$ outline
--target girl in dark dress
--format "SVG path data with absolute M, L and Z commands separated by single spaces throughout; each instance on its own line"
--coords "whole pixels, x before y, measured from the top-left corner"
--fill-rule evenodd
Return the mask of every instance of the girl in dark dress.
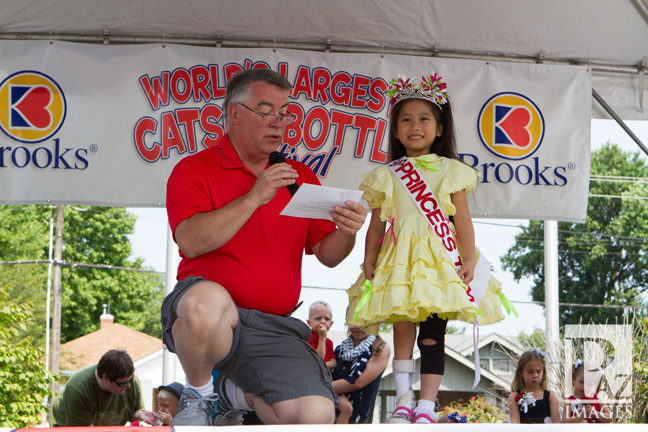
M 545 359 L 547 355 L 537 348 L 532 351 L 526 351 L 520 357 L 511 387 L 512 392 L 508 399 L 509 412 L 512 423 L 560 423 L 559 402 L 557 396 L 547 388 Z

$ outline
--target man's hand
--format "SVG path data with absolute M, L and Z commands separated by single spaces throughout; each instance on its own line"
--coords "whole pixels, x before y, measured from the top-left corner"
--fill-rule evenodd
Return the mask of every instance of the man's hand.
M 355 235 L 364 223 L 367 213 L 363 206 L 356 202 L 348 200 L 344 204 L 348 207 L 336 206 L 330 214 L 338 229 L 328 234 L 325 238 L 312 248 L 314 253 L 320 262 L 328 267 L 333 267 L 337 265 L 352 251 L 355 241 Z
M 157 419 L 155 414 L 151 411 L 137 411 L 134 415 L 134 420 L 139 420 L 148 424 L 153 425 L 157 424 Z
M 254 199 L 258 206 L 265 205 L 273 199 L 279 189 L 288 185 L 295 183 L 298 176 L 298 172 L 286 163 L 278 163 L 269 167 L 260 173 L 254 185 L 248 194 L 250 198 Z
M 333 211 L 330 214 L 334 222 L 337 226 L 341 233 L 350 236 L 354 236 L 360 229 L 364 223 L 367 215 L 366 209 L 360 204 L 354 201 L 348 200 L 344 202 L 347 207 L 335 206 Z

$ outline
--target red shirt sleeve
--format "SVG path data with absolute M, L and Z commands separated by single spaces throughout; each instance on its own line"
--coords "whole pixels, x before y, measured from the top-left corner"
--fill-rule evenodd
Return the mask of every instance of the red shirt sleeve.
M 328 361 L 336 358 L 333 346 L 333 343 L 331 339 L 327 338 L 326 343 L 326 348 L 325 361 Z

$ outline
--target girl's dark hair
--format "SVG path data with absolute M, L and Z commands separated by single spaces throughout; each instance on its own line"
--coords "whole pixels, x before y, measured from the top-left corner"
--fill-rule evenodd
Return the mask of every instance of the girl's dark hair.
M 442 109 L 433 103 L 422 99 L 407 99 L 400 102 L 395 105 L 392 110 L 390 119 L 389 136 L 389 161 L 397 160 L 406 155 L 406 149 L 397 137 L 398 118 L 403 107 L 409 102 L 413 100 L 420 100 L 426 102 L 430 107 L 438 125 L 441 125 L 443 129 L 442 135 L 435 139 L 431 147 L 431 153 L 451 159 L 460 160 L 457 153 L 456 146 L 456 139 L 453 116 L 452 104 L 449 96 Z

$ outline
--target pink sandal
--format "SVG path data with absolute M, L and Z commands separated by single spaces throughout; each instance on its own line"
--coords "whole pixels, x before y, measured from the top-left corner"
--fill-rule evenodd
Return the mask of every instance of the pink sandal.
M 437 422 L 429 415 L 425 413 L 419 413 L 414 416 L 413 421 L 414 424 L 433 424 Z
M 398 406 L 394 411 L 390 417 L 386 421 L 386 423 L 399 424 L 411 424 L 413 420 L 414 411 L 408 407 L 404 406 Z

